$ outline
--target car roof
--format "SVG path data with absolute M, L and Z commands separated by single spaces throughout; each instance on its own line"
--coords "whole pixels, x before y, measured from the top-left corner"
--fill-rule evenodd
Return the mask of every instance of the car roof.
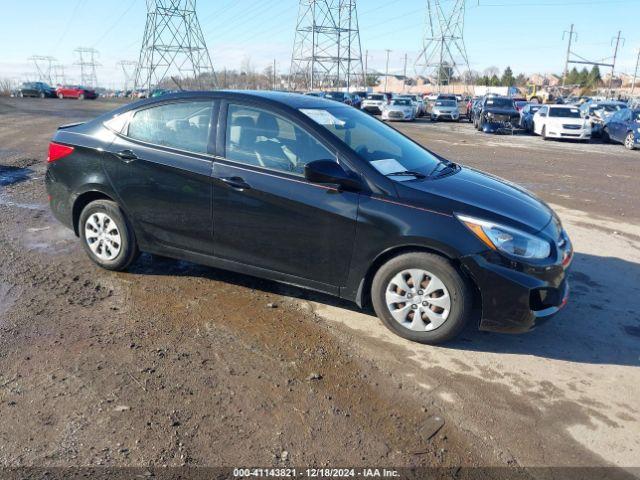
M 263 100 L 269 103 L 275 103 L 282 104 L 294 109 L 307 108 L 317 108 L 336 107 L 338 104 L 334 101 L 310 95 L 303 95 L 294 93 L 271 91 L 231 90 L 220 90 L 216 91 L 188 91 L 168 94 L 157 98 L 144 100 L 136 103 L 139 105 L 155 103 L 159 101 L 165 102 L 171 100 L 178 100 L 183 99 L 213 96 L 230 100 L 234 99 L 241 100 Z

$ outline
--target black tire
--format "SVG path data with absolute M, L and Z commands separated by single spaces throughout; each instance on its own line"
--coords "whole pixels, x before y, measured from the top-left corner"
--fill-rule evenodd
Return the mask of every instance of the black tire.
M 541 134 L 543 140 L 548 140 L 548 137 L 546 135 L 546 125 L 542 127 Z
M 40 92 L 39 97 L 42 99 L 46 98 L 46 94 L 44 92 Z
M 78 96 L 78 100 L 82 100 L 81 101 L 85 99 L 85 95 L 82 93 Z
M 611 141 L 611 139 L 607 128 L 605 127 L 603 127 L 601 134 L 601 138 L 603 143 L 610 143 Z
M 472 314 L 472 292 L 468 285 L 463 278 L 447 259 L 437 255 L 423 252 L 412 252 L 397 256 L 386 263 L 378 270 L 372 282 L 371 297 L 374 309 L 377 315 L 386 327 L 397 335 L 409 340 L 426 344 L 440 344 L 451 340 L 461 333 Z M 445 284 L 451 299 L 451 306 L 449 316 L 442 325 L 431 331 L 415 331 L 403 326 L 393 318 L 386 304 L 386 289 L 394 276 L 406 269 L 423 269 L 438 277 Z
M 63 93 L 58 93 L 58 95 L 57 95 L 60 100 L 63 100 L 64 98 L 64 97 Z
M 88 204 L 81 213 L 79 218 L 78 229 L 84 250 L 92 261 L 104 269 L 115 271 L 120 271 L 124 270 L 134 262 L 138 256 L 139 252 L 135 236 L 133 229 L 120 208 L 115 202 L 108 200 L 97 200 Z M 85 227 L 89 218 L 96 213 L 103 213 L 108 215 L 116 225 L 120 236 L 121 242 L 119 252 L 115 258 L 108 260 L 101 259 L 95 254 L 89 246 L 86 236 Z

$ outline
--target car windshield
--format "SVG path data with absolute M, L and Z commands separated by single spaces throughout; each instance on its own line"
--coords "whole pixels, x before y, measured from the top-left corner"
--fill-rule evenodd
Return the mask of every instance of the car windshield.
M 373 100 L 379 101 L 384 99 L 384 96 L 382 95 L 368 95 L 366 99 Z
M 491 107 L 500 108 L 513 108 L 513 102 L 511 99 L 505 98 L 490 98 L 486 100 L 486 105 Z
M 411 106 L 411 101 L 408 99 L 397 99 L 393 101 L 393 105 L 400 106 Z
M 573 118 L 581 118 L 579 109 L 575 108 L 550 108 L 549 117 Z
M 337 100 L 341 100 L 344 99 L 344 95 L 343 93 L 335 92 L 327 92 L 325 95 L 326 98 Z
M 374 118 L 358 110 L 349 107 L 338 106 L 313 109 L 300 109 L 301 112 L 323 127 L 345 144 L 348 148 L 383 174 L 387 174 L 408 171 L 421 173 L 425 175 L 431 173 L 440 162 L 438 158 L 394 129 Z M 395 177 L 399 181 L 411 181 L 414 177 Z
M 452 100 L 440 100 L 435 102 L 435 106 L 442 106 L 449 107 L 453 107 L 457 106 L 456 102 Z

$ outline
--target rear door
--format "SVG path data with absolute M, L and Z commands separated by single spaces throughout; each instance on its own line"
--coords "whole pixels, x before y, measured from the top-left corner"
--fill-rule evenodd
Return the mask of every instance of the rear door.
M 209 152 L 213 150 L 211 128 L 216 102 L 211 99 L 190 99 L 156 104 L 139 110 L 134 113 L 125 129 L 112 144 L 104 164 L 124 209 L 143 236 L 143 241 L 149 244 L 207 254 L 212 254 L 212 194 L 211 175 L 213 160 Z
M 336 152 L 323 144 L 286 114 L 276 113 L 263 107 L 240 103 L 223 104 L 221 111 L 221 122 L 225 122 L 218 135 L 218 156 L 214 164 L 214 250 L 217 257 L 302 279 L 303 284 L 315 283 L 317 288 L 327 291 L 337 291 L 337 286 L 345 284 L 352 253 L 359 195 L 308 182 L 304 178 L 304 165 L 312 160 L 336 160 Z

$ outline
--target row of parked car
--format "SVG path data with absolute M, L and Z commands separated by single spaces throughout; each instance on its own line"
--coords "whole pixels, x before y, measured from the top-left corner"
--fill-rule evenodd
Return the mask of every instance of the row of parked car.
M 526 100 L 494 95 L 487 95 L 473 100 L 469 115 L 475 129 L 488 133 L 512 133 L 518 129 L 540 136 L 544 139 L 559 139 L 589 142 L 592 137 L 601 137 L 605 142 L 609 141 L 621 143 L 630 150 L 640 148 L 640 110 L 623 101 L 589 99 L 579 102 L 567 102 L 552 104 L 531 103 Z
M 72 98 L 81 100 L 88 99 L 95 99 L 99 96 L 94 89 L 78 85 L 60 85 L 55 88 L 44 82 L 23 82 L 13 95 L 22 98 L 26 97 L 49 98 L 60 98 L 58 99 Z

